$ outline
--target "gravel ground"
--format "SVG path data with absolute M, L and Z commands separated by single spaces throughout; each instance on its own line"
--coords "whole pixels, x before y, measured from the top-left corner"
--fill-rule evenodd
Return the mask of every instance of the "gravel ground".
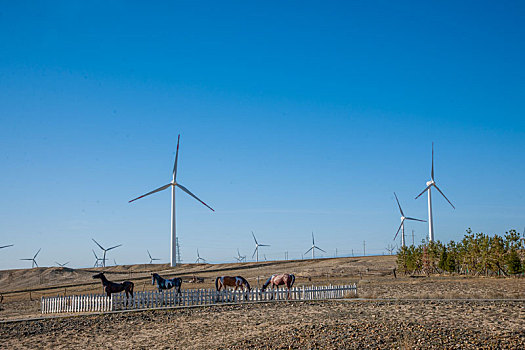
M 61 318 L 0 324 L 0 336 L 3 348 L 56 348 L 61 349 L 84 348 L 119 348 L 148 349 L 154 348 L 167 349 L 173 348 L 286 349 L 290 348 L 313 349 L 377 348 L 472 349 L 525 349 L 525 301 L 417 301 L 373 301 L 347 300 L 319 302 L 276 302 L 272 303 L 134 312 Z

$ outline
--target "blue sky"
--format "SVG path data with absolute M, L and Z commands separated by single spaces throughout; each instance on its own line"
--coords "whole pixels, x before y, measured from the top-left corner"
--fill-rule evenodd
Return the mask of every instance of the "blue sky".
M 250 231 L 270 247 L 260 252 L 270 259 L 299 257 L 309 248 L 311 231 L 316 233 L 316 244 L 332 255 L 360 254 L 365 239 L 368 253 L 381 254 L 392 240 L 400 220 L 392 191 L 396 191 L 407 215 L 427 219 L 426 197 L 413 200 L 430 178 L 431 142 L 435 142 L 435 170 L 437 183 L 458 209 L 454 210 L 436 192 L 433 197 L 436 238 L 444 241 L 460 239 L 467 228 L 492 234 L 525 227 L 525 191 L 521 185 L 525 168 L 525 95 L 524 2 L 441 2 L 437 4 L 401 2 L 266 2 L 258 4 L 239 2 L 189 2 L 148 4 L 140 2 L 20 2 L 3 5 L 0 14 L 0 191 L 0 245 L 16 244 L 0 251 L 0 268 L 17 268 L 29 265 L 17 259 L 31 256 L 41 247 L 39 265 L 69 261 L 76 267 L 92 265 L 92 236 L 104 245 L 124 244 L 108 256 L 120 264 L 148 262 L 146 250 L 167 262 L 169 258 L 170 200 L 169 190 L 128 205 L 130 199 L 169 182 L 174 159 L 177 134 L 181 134 L 179 181 L 217 210 L 213 213 L 180 191 L 177 196 L 178 231 L 184 261 L 194 261 L 197 253 L 212 262 L 232 260 L 237 248 L 250 257 L 254 249 Z M 408 223 L 418 242 L 429 232 L 425 223 Z

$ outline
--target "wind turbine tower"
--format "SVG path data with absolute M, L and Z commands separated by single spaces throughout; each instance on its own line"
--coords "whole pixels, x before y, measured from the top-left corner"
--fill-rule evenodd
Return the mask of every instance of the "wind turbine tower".
M 252 255 L 252 260 L 255 255 L 256 255 L 256 260 L 258 263 L 258 257 L 259 247 L 266 247 L 271 245 L 259 244 L 254 234 L 253 231 L 251 232 L 255 242 L 256 246 L 253 254 Z
M 327 252 L 320 248 L 315 245 L 314 236 L 313 231 L 312 234 L 312 247 L 309 249 L 304 253 L 305 255 L 309 252 L 311 251 L 312 253 L 312 259 L 315 259 L 315 249 L 317 249 L 321 251 L 326 253 Z
M 179 133 L 177 143 L 176 156 L 173 170 L 172 175 L 172 181 L 169 183 L 154 190 L 136 198 L 129 201 L 129 203 L 152 194 L 159 192 L 171 187 L 172 202 L 171 209 L 171 249 L 170 262 L 172 267 L 177 266 L 176 250 L 177 252 L 176 239 L 176 226 L 175 203 L 175 188 L 178 187 L 214 212 L 214 209 L 213 209 L 201 200 L 186 188 L 176 181 L 177 171 L 178 154 L 179 150 L 180 135 Z
M 436 183 L 434 179 L 434 157 L 433 142 L 432 145 L 432 159 L 431 176 L 431 180 L 426 183 L 427 187 L 414 199 L 418 198 L 428 190 L 428 199 L 429 231 L 429 242 L 433 242 L 434 240 L 433 218 L 432 213 L 431 187 L 435 187 L 438 192 L 444 197 L 451 206 L 455 209 L 454 205 L 453 205 L 439 188 Z
M 106 258 L 106 253 L 111 250 L 116 248 L 122 246 L 122 244 L 117 245 L 106 249 L 107 248 L 104 248 L 96 241 L 92 238 L 92 239 L 103 252 L 103 258 L 101 259 L 103 264 L 102 267 L 105 267 L 105 263 L 107 259 Z
M 206 263 L 206 260 L 204 258 L 200 257 L 198 249 L 197 250 L 197 258 L 195 262 L 196 263 L 200 263 L 202 261 L 204 263 Z
M 19 260 L 33 261 L 32 262 L 32 268 L 36 265 L 38 267 L 39 267 L 36 261 L 36 258 L 40 251 L 41 251 L 41 247 L 32 258 L 24 258 Z
M 401 246 L 404 247 L 406 246 L 405 241 L 405 235 L 404 224 L 405 220 L 410 220 L 414 221 L 427 222 L 424 220 L 418 219 L 410 217 L 405 217 L 396 194 L 394 191 L 394 195 L 400 211 L 401 217 L 401 223 L 395 235 L 394 240 L 395 240 L 401 229 Z
M 150 263 L 151 265 L 153 261 L 162 260 L 158 258 L 153 258 L 150 253 L 148 249 L 147 251 L 148 255 L 150 259 L 149 265 Z

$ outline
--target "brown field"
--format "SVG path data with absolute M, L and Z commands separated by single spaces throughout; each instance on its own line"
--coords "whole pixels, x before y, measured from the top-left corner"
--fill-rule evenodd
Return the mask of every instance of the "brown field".
M 517 278 L 468 278 L 460 276 L 436 276 L 426 277 L 392 276 L 396 257 L 388 256 L 231 264 L 188 264 L 172 269 L 165 265 L 140 265 L 109 267 L 103 269 L 110 280 L 119 281 L 130 279 L 135 283 L 135 290 L 152 290 L 150 272 L 154 271 L 168 277 L 181 276 L 184 281 L 183 288 L 212 288 L 215 277 L 221 275 L 243 275 L 255 287 L 273 273 L 290 272 L 297 275 L 296 285 L 358 283 L 358 298 L 338 301 L 286 302 L 171 309 L 13 321 L 25 318 L 39 318 L 39 297 L 68 294 L 101 293 L 101 285 L 90 278 L 99 269 L 36 268 L 32 269 L 0 271 L 0 294 L 4 296 L 0 309 L 0 335 L 3 347 L 12 348 L 105 348 L 104 342 L 110 342 L 112 347 L 131 348 L 264 348 L 525 348 L 525 280 Z M 189 283 L 193 276 L 204 278 L 204 283 Z

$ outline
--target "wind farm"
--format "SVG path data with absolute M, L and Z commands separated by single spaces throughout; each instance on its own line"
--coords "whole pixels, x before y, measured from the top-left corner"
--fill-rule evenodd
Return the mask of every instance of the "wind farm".
M 60 348 L 281 349 L 525 349 L 525 189 L 521 184 L 525 170 L 525 105 L 523 101 L 525 5 L 518 1 L 488 3 L 398 2 L 217 3 L 205 0 L 201 2 L 114 3 L 48 2 L 45 6 L 22 2 L 7 2 L 0 13 L 0 80 L 0 170 L 0 334 L 2 349 Z

